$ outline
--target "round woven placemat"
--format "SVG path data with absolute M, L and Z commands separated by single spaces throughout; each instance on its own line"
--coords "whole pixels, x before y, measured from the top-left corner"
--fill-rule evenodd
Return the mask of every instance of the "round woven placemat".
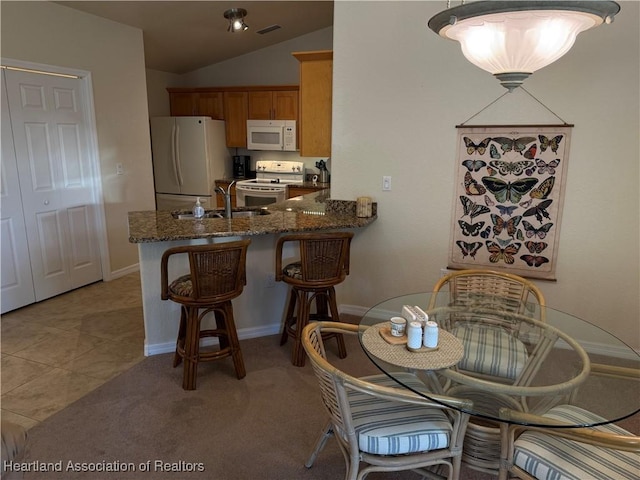
M 422 352 L 412 352 L 406 349 L 406 345 L 392 345 L 386 342 L 379 333 L 381 328 L 391 326 L 389 321 L 370 326 L 362 335 L 362 344 L 367 351 L 378 358 L 390 364 L 407 368 L 426 370 L 433 370 L 447 368 L 458 363 L 463 358 L 464 348 L 459 339 L 449 332 L 439 329 L 438 350 Z

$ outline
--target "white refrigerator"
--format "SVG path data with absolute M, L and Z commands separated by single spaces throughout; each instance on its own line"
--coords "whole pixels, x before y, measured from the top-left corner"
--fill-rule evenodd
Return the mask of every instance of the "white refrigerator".
M 214 120 L 209 117 L 151 117 L 151 130 L 152 153 L 157 210 L 192 209 L 197 197 L 201 197 L 201 202 L 205 208 L 215 208 L 215 195 L 213 191 L 216 179 L 230 178 L 232 167 L 231 155 L 226 146 L 225 127 L 224 121 Z

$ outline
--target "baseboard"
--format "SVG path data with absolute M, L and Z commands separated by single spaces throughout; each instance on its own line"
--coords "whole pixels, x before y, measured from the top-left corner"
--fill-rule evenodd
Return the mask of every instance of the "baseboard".
M 109 273 L 103 276 L 103 281 L 111 281 L 123 277 L 132 273 L 139 272 L 139 264 L 137 263 L 126 267 Z
M 279 323 L 266 326 L 238 329 L 238 336 L 239 340 L 242 340 L 279 334 L 282 328 L 280 323 Z M 174 352 L 176 347 L 175 341 L 149 345 L 145 343 L 144 350 L 144 356 L 150 356 Z M 215 338 L 205 338 L 202 342 L 203 346 L 217 345 L 219 341 Z

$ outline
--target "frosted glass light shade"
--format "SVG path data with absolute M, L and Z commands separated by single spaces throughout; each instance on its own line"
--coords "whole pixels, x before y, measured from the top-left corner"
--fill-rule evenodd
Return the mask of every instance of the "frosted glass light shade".
M 460 42 L 463 54 L 473 64 L 497 77 L 506 88 L 512 89 L 520 85 L 524 79 L 534 72 L 556 61 L 571 49 L 579 33 L 609 21 L 620 8 L 615 2 L 583 1 L 549 1 L 545 2 L 525 1 L 481 1 L 455 7 L 440 13 L 429 21 L 429 27 L 443 37 Z

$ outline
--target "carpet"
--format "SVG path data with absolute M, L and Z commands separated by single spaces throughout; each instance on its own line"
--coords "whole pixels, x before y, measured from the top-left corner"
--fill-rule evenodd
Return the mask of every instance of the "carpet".
M 213 479 L 217 480 L 264 479 L 293 480 L 304 479 L 333 480 L 345 477 L 344 460 L 334 440 L 329 440 L 312 468 L 306 469 L 304 464 L 326 422 L 315 377 L 309 364 L 301 369 L 290 364 L 290 344 L 280 348 L 278 335 L 241 341 L 248 376 L 241 380 L 236 380 L 231 359 L 200 364 L 196 391 L 182 390 L 182 367 L 172 368 L 172 353 L 145 358 L 138 364 L 30 430 L 28 450 L 23 462 L 39 471 L 24 472 L 25 480 L 44 479 Z M 356 375 L 379 373 L 362 351 L 356 337 L 347 337 L 348 357 L 338 362 L 342 369 Z M 369 479 L 419 479 L 418 475 L 412 472 L 370 474 Z M 464 469 L 461 478 L 467 480 L 485 480 L 493 477 Z M 334 361 L 337 357 L 336 341 L 328 341 L 328 356 Z

